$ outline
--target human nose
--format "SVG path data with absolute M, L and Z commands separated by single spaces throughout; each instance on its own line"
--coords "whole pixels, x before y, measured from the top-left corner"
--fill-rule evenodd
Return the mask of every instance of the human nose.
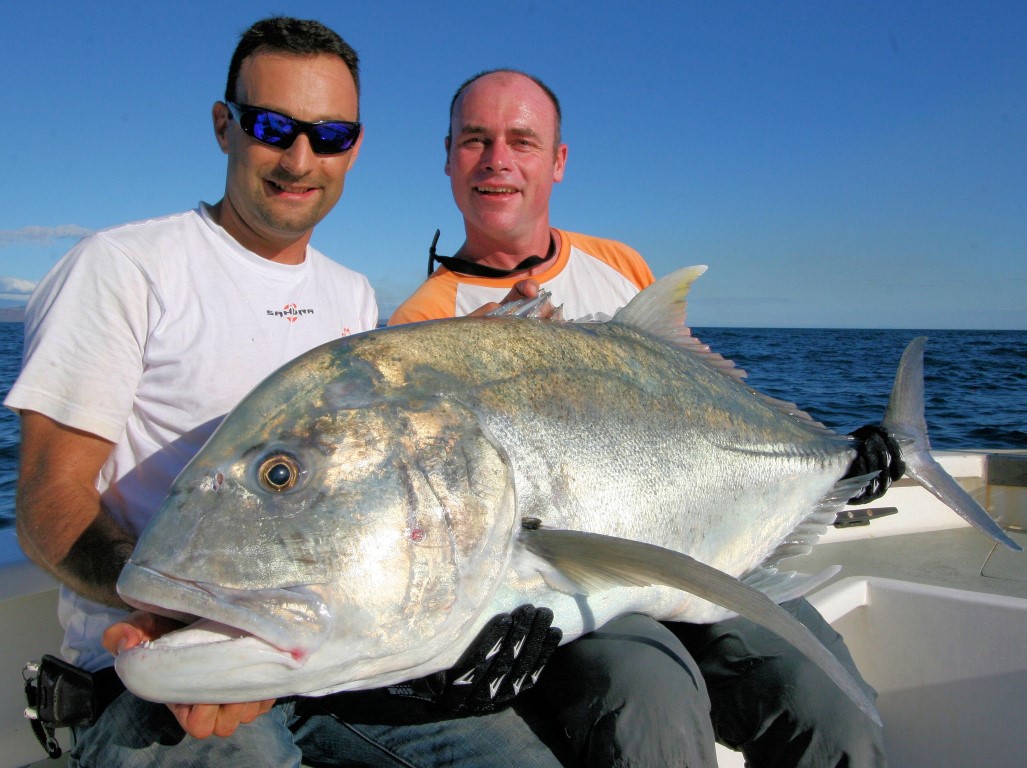
M 283 169 L 295 176 L 301 176 L 313 169 L 317 162 L 316 155 L 311 147 L 309 139 L 305 133 L 300 133 L 289 148 L 284 150 L 279 163 Z
M 500 172 L 504 170 L 508 170 L 511 166 L 510 157 L 510 149 L 506 143 L 501 141 L 493 141 L 487 148 L 482 157 L 483 164 L 486 169 L 492 172 Z

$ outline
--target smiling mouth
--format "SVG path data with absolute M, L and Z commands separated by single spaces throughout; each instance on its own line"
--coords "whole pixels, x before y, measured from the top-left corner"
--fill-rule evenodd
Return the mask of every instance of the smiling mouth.
M 267 178 L 266 183 L 278 192 L 286 194 L 301 195 L 315 191 L 317 187 L 310 187 L 304 186 L 302 187 L 282 184 Z
M 486 195 L 503 195 L 514 194 L 518 191 L 516 188 L 505 186 L 475 186 L 473 188 L 476 193 Z

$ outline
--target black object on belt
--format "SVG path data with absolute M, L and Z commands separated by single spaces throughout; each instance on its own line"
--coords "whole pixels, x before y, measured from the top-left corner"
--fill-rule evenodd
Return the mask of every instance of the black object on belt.
M 55 736 L 55 728 L 94 725 L 106 707 L 124 691 L 125 687 L 113 666 L 91 673 L 68 663 L 57 657 L 46 654 L 39 663 L 31 662 L 23 668 L 24 688 L 28 706 L 25 713 L 37 738 L 50 757 L 56 759 L 63 752 Z

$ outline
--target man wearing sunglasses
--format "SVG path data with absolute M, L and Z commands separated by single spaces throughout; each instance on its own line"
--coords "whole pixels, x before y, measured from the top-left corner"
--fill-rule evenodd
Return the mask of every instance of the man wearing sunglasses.
M 741 618 L 700 626 L 633 615 L 619 619 L 557 650 L 522 707 L 534 708 L 559 733 L 583 766 L 715 766 L 714 741 L 745 751 L 748 766 L 771 766 L 884 765 L 881 729 L 865 718 L 845 695 L 797 651 L 763 628 Z M 541 284 L 570 319 L 606 319 L 654 279 L 640 254 L 620 243 L 550 227 L 549 200 L 553 185 L 563 179 L 568 149 L 561 141 L 559 103 L 552 91 L 537 79 L 516 71 L 498 70 L 476 75 L 459 87 L 451 103 L 445 169 L 465 225 L 465 241 L 453 258 L 435 255 L 435 241 L 429 250 L 429 278 L 390 316 L 389 325 L 486 311 L 506 301 L 537 296 Z M 884 470 L 860 497 L 862 503 L 878 497 L 903 472 L 897 446 L 877 428 L 862 428 L 860 451 L 849 476 Z M 842 661 L 857 681 L 862 681 L 841 639 L 804 599 L 784 604 Z
M 337 204 L 360 145 L 358 56 L 337 34 L 316 22 L 274 17 L 254 24 L 242 37 L 230 63 L 225 99 L 213 105 L 213 132 L 228 161 L 223 199 L 187 212 L 106 230 L 83 240 L 42 280 L 28 305 L 24 367 L 5 404 L 21 413 L 22 449 L 17 505 L 18 540 L 30 557 L 62 581 L 60 615 L 66 631 L 64 654 L 69 662 L 95 675 L 91 692 L 106 706 L 94 725 L 76 727 L 72 765 L 99 766 L 204 765 L 215 766 L 297 766 L 312 754 L 328 763 L 409 766 L 389 752 L 426 763 L 556 767 L 556 759 L 510 711 L 475 720 L 443 714 L 425 726 L 357 731 L 323 708 L 301 712 L 295 700 L 168 706 L 146 702 L 118 688 L 111 655 L 169 631 L 171 620 L 140 612 L 129 613 L 115 591 L 116 580 L 139 534 L 178 474 L 228 411 L 259 381 L 286 361 L 322 342 L 375 327 L 379 313 L 366 278 L 328 259 L 310 246 L 311 231 Z M 487 650 L 532 635 L 551 649 L 560 636 L 526 608 L 482 640 Z M 467 700 L 451 690 L 443 703 L 459 709 Z M 482 662 L 473 653 L 467 668 L 477 670 Z

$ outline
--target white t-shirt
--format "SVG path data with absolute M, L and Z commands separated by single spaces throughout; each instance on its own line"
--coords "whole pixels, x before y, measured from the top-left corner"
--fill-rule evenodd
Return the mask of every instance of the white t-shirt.
M 97 481 L 104 502 L 123 527 L 138 535 L 155 512 L 177 474 L 204 443 L 227 412 L 260 381 L 284 363 L 320 343 L 376 327 L 378 313 L 374 293 L 366 278 L 309 247 L 302 265 L 281 265 L 249 252 L 212 220 L 203 204 L 196 210 L 107 230 L 84 239 L 53 268 L 32 294 L 26 313 L 23 369 L 3 404 L 11 408 L 37 411 L 65 425 L 98 435 L 116 444 Z M 98 642 L 103 630 L 125 613 L 86 600 L 66 587 L 61 590 L 60 616 L 66 630 L 64 653 L 69 661 L 94 671 L 112 662 Z

